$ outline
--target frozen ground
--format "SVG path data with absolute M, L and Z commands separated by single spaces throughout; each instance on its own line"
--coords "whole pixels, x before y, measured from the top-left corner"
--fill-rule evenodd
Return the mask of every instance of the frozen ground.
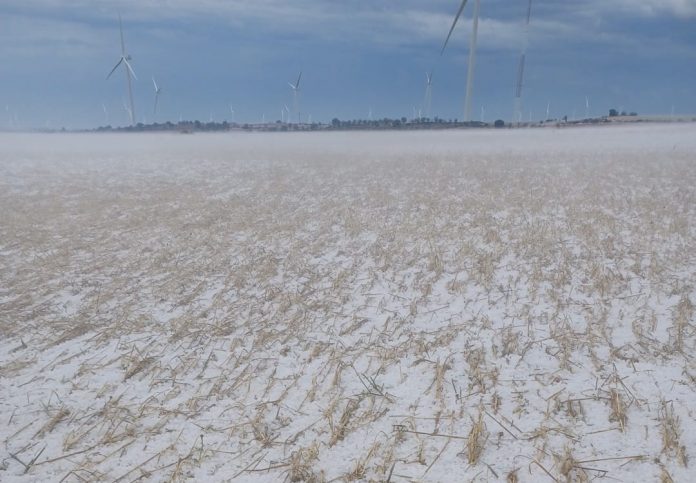
M 0 135 L 0 481 L 166 481 L 526 481 L 692 481 L 696 452 L 696 126 L 692 124 L 528 131 L 197 135 Z

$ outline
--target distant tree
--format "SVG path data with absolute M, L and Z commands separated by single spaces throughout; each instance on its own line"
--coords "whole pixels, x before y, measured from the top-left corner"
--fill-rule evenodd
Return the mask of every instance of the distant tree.
M 501 128 L 505 127 L 505 122 L 502 120 L 499 119 L 495 121 L 494 126 L 496 128 Z
M 341 123 L 339 119 L 338 118 L 334 118 L 333 120 L 332 118 L 332 126 L 335 128 L 339 127 Z
M 609 117 L 615 117 L 619 116 L 619 112 L 615 109 L 610 109 L 609 113 Z

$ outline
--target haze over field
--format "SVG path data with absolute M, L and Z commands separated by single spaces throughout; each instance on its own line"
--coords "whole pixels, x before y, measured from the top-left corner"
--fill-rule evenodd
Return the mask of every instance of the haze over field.
M 0 135 L 0 481 L 424 481 L 587 481 L 604 475 L 614 481 L 690 481 L 696 445 L 696 324 L 696 126 L 689 124 L 566 129 L 429 132 L 199 135 Z

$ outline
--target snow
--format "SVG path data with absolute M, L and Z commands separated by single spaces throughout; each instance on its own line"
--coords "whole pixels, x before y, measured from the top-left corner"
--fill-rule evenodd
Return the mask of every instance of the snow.
M 0 481 L 436 481 L 582 481 L 603 477 L 616 481 L 690 481 L 696 442 L 696 315 L 696 124 L 671 124 L 559 129 L 421 132 L 176 135 L 0 135 Z

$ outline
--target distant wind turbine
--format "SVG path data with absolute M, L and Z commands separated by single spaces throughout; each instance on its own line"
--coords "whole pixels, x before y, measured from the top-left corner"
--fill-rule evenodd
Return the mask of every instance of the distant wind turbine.
M 108 111 L 106 105 L 102 103 L 102 106 L 105 118 L 105 125 L 108 125 L 109 123 L 109 118 Z
M 130 63 L 132 58 L 126 51 L 123 33 L 121 16 L 119 14 L 119 25 L 121 44 L 121 56 L 118 62 L 108 75 L 107 81 L 115 71 L 123 64 L 126 75 L 129 99 L 130 101 L 130 108 L 126 110 L 129 112 L 131 125 L 135 125 L 135 112 L 132 88 L 132 81 L 131 76 L 137 80 L 137 77 Z
M 153 117 L 157 114 L 157 110 L 159 97 L 162 89 L 158 85 L 155 80 L 153 76 L 152 79 L 155 95 L 153 113 Z
M 297 80 L 295 84 L 288 83 L 293 92 L 293 105 L 295 113 L 297 114 L 298 122 L 299 124 L 301 121 L 301 117 L 299 109 L 299 100 L 300 84 L 302 76 L 302 72 L 300 72 Z
M 425 117 L 429 119 L 431 117 L 432 99 L 433 77 L 433 72 L 426 72 L 426 86 L 424 107 L 425 113 Z
M 466 93 L 464 113 L 464 121 L 468 123 L 471 119 L 472 97 L 476 56 L 479 17 L 480 13 L 480 0 L 475 0 L 475 4 L 473 16 L 473 25 L 470 45 L 467 78 Z M 451 26 L 450 30 L 441 50 L 441 56 L 446 48 L 459 19 L 460 18 L 467 3 L 467 0 L 463 0 Z
M 585 97 L 586 103 L 586 111 L 585 118 L 588 119 L 590 118 L 590 105 L 589 96 L 587 96 Z
M 231 118 L 231 122 L 234 123 L 235 121 L 235 111 L 232 106 L 231 104 L 230 106 Z

